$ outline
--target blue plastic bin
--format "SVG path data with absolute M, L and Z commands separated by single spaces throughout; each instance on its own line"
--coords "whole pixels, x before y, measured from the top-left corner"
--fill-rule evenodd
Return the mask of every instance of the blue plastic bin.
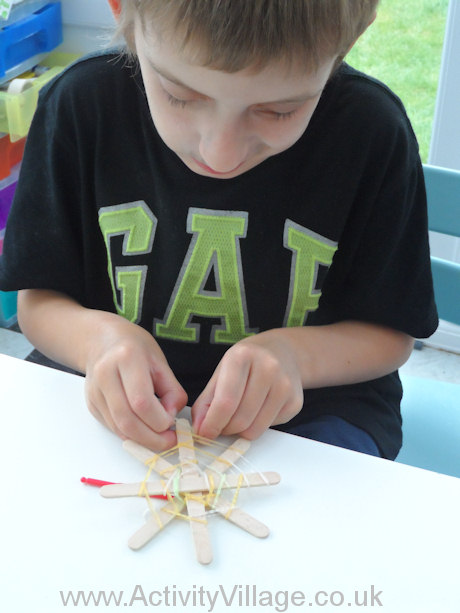
M 25 70 L 25 63 L 30 59 L 53 50 L 62 42 L 62 25 L 61 2 L 51 2 L 22 19 L 0 28 L 0 80 L 7 79 L 17 66 Z

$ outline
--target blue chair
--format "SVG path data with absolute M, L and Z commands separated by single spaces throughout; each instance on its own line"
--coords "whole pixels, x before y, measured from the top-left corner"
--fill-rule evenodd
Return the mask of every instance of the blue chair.
M 403 445 L 396 461 L 460 478 L 460 385 L 430 379 L 401 375 L 404 392 L 401 408 L 403 420 Z M 424 165 L 424 171 L 427 193 L 429 226 L 431 230 L 460 238 L 460 172 L 432 166 Z M 440 318 L 460 326 L 460 264 L 432 257 L 432 267 L 436 301 Z

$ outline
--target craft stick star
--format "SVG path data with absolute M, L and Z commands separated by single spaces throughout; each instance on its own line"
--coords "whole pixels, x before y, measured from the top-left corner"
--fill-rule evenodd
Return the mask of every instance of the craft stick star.
M 164 458 L 162 454 L 157 454 L 133 441 L 125 441 L 122 446 L 132 455 L 148 466 L 147 475 L 141 483 L 107 485 L 101 488 L 101 495 L 108 498 L 131 496 L 145 496 L 151 512 L 145 524 L 129 538 L 128 545 L 133 549 L 140 549 L 175 518 L 179 517 L 189 520 L 197 558 L 201 564 L 209 564 L 212 560 L 212 549 L 208 530 L 206 509 L 211 509 L 256 537 L 263 538 L 269 535 L 269 530 L 265 525 L 236 506 L 237 499 L 241 488 L 276 484 L 280 482 L 280 475 L 276 472 L 225 474 L 249 448 L 250 444 L 248 440 L 240 438 L 227 447 L 219 456 L 205 452 L 215 459 L 203 469 L 199 467 L 196 455 L 198 451 L 194 443 L 194 436 L 189 422 L 185 419 L 176 419 L 177 449 L 179 456 L 179 463 L 174 465 Z M 165 494 L 168 498 L 168 502 L 156 511 L 149 497 L 155 494 Z M 224 490 L 235 489 L 233 498 L 226 497 Z M 155 480 L 149 480 L 152 470 L 162 478 Z M 206 439 L 200 439 L 211 444 L 216 444 Z M 185 506 L 187 510 L 187 516 L 183 512 Z

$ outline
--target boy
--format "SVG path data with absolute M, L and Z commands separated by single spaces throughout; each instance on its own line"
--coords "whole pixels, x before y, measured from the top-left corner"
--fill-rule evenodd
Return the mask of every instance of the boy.
M 415 337 L 429 336 L 438 325 L 431 285 L 423 179 L 416 141 L 399 100 L 382 85 L 342 64 L 344 55 L 375 16 L 377 0 L 250 0 L 123 0 L 118 25 L 127 42 L 132 60 L 123 62 L 117 54 L 98 55 L 76 64 L 43 92 L 27 144 L 21 180 L 7 230 L 1 276 L 3 289 L 19 288 L 19 321 L 24 332 L 43 353 L 86 374 L 86 398 L 91 412 L 118 434 L 158 450 L 174 445 L 173 418 L 190 401 L 195 431 L 206 437 L 238 433 L 252 439 L 271 427 L 393 459 L 401 446 L 400 383 L 396 370 L 409 356 Z

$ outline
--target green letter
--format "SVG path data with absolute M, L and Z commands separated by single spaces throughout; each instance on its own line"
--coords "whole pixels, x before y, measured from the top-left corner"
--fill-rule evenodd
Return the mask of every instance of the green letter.
M 317 310 L 321 292 L 315 289 L 318 273 L 319 265 L 330 266 L 338 244 L 331 241 L 295 223 L 288 219 L 285 224 L 284 239 L 284 246 L 293 252 L 290 283 L 289 296 L 284 323 L 285 327 L 304 326 L 308 313 Z
M 213 326 L 210 339 L 212 343 L 226 343 L 231 344 L 254 333 L 249 330 L 239 244 L 239 237 L 246 237 L 247 213 L 243 212 L 215 211 L 191 208 L 187 219 L 187 231 L 194 234 L 191 242 L 163 320 L 156 322 L 155 333 L 159 337 L 191 342 L 198 342 L 200 325 L 191 323 L 192 316 L 197 316 L 220 319 L 222 324 Z M 214 277 L 216 290 L 206 290 L 205 286 L 212 271 Z
M 147 270 L 147 266 L 116 266 L 114 279 L 111 250 L 111 237 L 123 235 L 122 255 L 126 256 L 150 253 L 152 248 L 157 222 L 155 217 L 143 201 L 139 201 L 120 205 L 101 208 L 99 212 L 99 223 L 106 245 L 108 261 L 108 272 L 113 290 L 114 302 L 118 313 L 133 323 L 137 323 L 141 318 L 141 308 Z M 120 300 L 116 297 L 120 293 Z

